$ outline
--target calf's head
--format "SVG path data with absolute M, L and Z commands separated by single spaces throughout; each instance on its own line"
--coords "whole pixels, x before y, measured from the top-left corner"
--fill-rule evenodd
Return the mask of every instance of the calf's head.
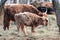
M 46 26 L 48 25 L 48 19 L 45 17 L 40 17 L 38 20 L 38 24 Z

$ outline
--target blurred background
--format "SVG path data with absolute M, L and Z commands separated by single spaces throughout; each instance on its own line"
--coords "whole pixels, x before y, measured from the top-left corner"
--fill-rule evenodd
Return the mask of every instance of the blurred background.
M 59 34 L 58 34 L 58 26 L 57 26 L 56 17 L 55 14 L 52 14 L 50 15 L 48 14 L 47 18 L 48 17 L 49 23 L 47 27 L 46 26 L 43 26 L 41 25 L 37 27 L 37 32 L 40 35 L 36 36 L 36 38 L 38 37 L 39 38 L 40 37 L 41 39 L 38 40 L 44 40 L 45 38 L 60 38 Z M 0 39 L 3 40 L 5 39 L 5 40 L 13 40 L 14 39 L 14 40 L 27 40 L 26 37 L 22 37 L 23 35 L 22 31 L 20 31 L 21 32 L 20 36 L 21 35 L 21 39 L 19 39 L 20 37 L 17 36 L 17 29 L 16 29 L 16 23 L 15 22 L 13 22 L 12 21 L 10 22 L 10 30 L 8 31 L 7 30 L 5 31 L 3 30 L 3 25 L 2 25 L 3 17 L 1 16 L 1 18 L 0 18 Z M 53 5 L 52 5 L 52 0 L 7 0 L 7 2 L 5 4 L 11 5 L 10 4 L 27 4 L 30 5 L 31 4 L 31 5 L 34 5 L 36 8 L 40 6 L 43 6 L 43 7 L 49 7 L 49 8 L 53 8 Z M 31 28 L 30 27 L 27 27 L 27 30 L 29 35 L 29 39 L 31 37 Z M 46 39 L 49 40 L 49 39 Z M 55 39 L 58 40 L 58 39 Z M 23 39 L 23 38 L 25 38 Z M 60 1 L 60 0 L 59 0 Z M 60 40 L 60 39 L 59 40 Z
M 51 7 L 52 6 L 51 2 L 52 4 L 52 0 L 7 0 L 6 4 L 31 4 L 37 7 L 40 6 L 46 6 L 46 4 L 49 6 Z M 49 5 L 49 4 L 50 4 L 51 5 Z

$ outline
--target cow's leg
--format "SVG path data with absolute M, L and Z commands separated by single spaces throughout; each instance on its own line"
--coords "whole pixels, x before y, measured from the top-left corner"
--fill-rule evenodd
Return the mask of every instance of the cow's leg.
M 3 28 L 4 30 L 8 29 L 9 31 L 9 27 L 10 19 L 8 19 L 5 15 L 4 17 L 4 24 L 3 22 L 4 26 Z
M 19 33 L 20 27 L 20 26 L 21 25 L 17 24 L 18 35 L 20 32 Z
M 4 19 L 4 27 L 3 28 L 4 30 L 8 29 L 9 31 L 9 25 L 10 21 L 7 20 L 6 22 Z
M 6 27 L 8 31 L 9 29 L 10 21 L 9 20 L 7 24 L 8 24 Z
M 39 36 L 39 33 L 36 32 L 36 26 L 32 26 L 32 36 Z
M 32 26 L 32 34 L 36 33 L 36 26 Z
M 26 27 L 22 24 L 21 23 L 21 28 L 23 32 L 25 35 L 25 36 L 29 35 L 27 33 Z

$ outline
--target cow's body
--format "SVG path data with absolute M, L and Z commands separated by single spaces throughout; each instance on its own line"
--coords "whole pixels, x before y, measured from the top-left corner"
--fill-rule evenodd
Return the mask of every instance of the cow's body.
M 8 30 L 9 28 L 9 26 L 10 22 L 9 24 L 10 20 L 15 21 L 14 16 L 16 13 L 23 12 L 27 12 L 36 13 L 34 14 L 40 15 L 40 11 L 38 11 L 38 9 L 31 5 L 23 4 L 20 4 L 16 5 L 8 5 L 4 6 L 4 27 L 3 27 L 5 31 L 7 27 Z
M 28 12 L 24 12 L 24 13 L 15 14 L 15 18 L 17 26 L 18 32 L 20 27 L 21 27 L 26 36 L 26 33 L 24 25 L 29 26 L 33 27 L 32 28 L 32 32 L 35 32 L 35 28 L 40 25 L 44 25 L 47 26 L 48 22 L 47 18 L 43 16 L 39 16 L 33 13 Z

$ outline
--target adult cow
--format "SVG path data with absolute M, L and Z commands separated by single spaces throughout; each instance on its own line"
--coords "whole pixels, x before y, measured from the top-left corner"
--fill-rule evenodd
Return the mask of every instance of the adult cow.
M 15 21 L 14 16 L 16 13 L 25 12 L 29 12 L 34 13 L 40 16 L 45 15 L 43 16 L 47 16 L 48 15 L 43 14 L 36 8 L 32 5 L 22 4 L 19 4 L 15 5 L 5 5 L 4 8 L 4 25 L 3 29 L 5 30 L 8 29 L 9 31 L 9 25 L 11 20 L 14 21 Z
M 15 14 L 14 18 L 15 16 L 16 25 L 17 23 L 18 34 L 19 32 L 20 26 L 25 35 L 27 35 L 27 34 L 26 30 L 25 25 L 27 26 L 31 26 L 32 30 L 32 34 L 33 33 L 37 32 L 35 31 L 36 29 L 35 28 L 40 25 L 42 25 L 47 26 L 48 24 L 48 19 L 44 16 L 39 16 L 33 13 L 27 12 L 25 12 L 21 13 Z

